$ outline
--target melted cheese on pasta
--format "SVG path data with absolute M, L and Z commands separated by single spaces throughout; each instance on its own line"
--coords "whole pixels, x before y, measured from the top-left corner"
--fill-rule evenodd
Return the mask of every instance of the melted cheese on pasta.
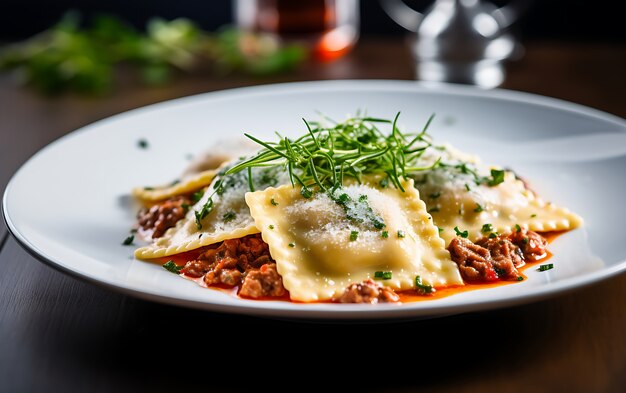
M 292 300 L 308 302 L 331 299 L 341 294 L 349 284 L 374 277 L 375 271 L 392 271 L 392 279 L 379 281 L 397 290 L 414 289 L 415 277 L 419 275 L 424 283 L 436 286 L 463 285 L 457 266 L 451 259 L 417 192 L 410 181 L 404 184 L 406 193 L 391 187 L 384 189 L 373 188 L 375 182 L 345 187 L 341 190 L 353 200 L 365 198 L 374 213 L 381 217 L 386 225 L 383 229 L 376 229 L 366 222 L 367 208 L 351 212 L 353 218 L 349 219 L 345 210 L 325 193 L 321 192 L 306 200 L 300 193 L 300 189 L 289 185 L 246 194 L 246 201 L 265 242 L 269 244 L 270 252 L 277 264 L 277 269 Z M 388 234 L 387 239 L 381 235 L 384 229 Z
M 476 158 L 465 155 L 449 147 L 434 153 L 424 159 L 434 162 L 434 154 L 439 154 L 442 158 L 442 165 L 432 169 L 417 173 L 413 176 L 415 183 L 435 224 L 442 229 L 441 236 L 448 242 L 457 235 L 455 227 L 461 232 L 468 231 L 468 238 L 474 241 L 493 232 L 506 233 L 512 231 L 515 225 L 539 232 L 569 230 L 582 225 L 582 218 L 566 209 L 540 199 L 509 171 L 505 171 L 503 183 L 490 187 L 486 181 L 477 181 L 477 176 L 484 179 L 490 175 L 489 168 L 484 167 Z
M 259 232 L 255 224 L 245 200 L 245 193 L 249 191 L 249 183 L 246 171 L 235 174 L 217 178 L 213 181 L 202 197 L 173 228 L 168 229 L 162 237 L 155 240 L 151 245 L 137 249 L 135 253 L 136 258 L 147 259 L 168 256 L 192 250 L 229 239 L 239 238 Z M 263 188 L 271 184 L 283 184 L 286 177 L 275 169 L 261 169 L 253 170 L 254 183 Z M 200 221 L 202 228 L 198 229 L 195 213 L 200 211 L 210 197 L 213 201 L 213 208 L 207 216 Z M 222 191 L 214 192 L 220 183 L 222 184 Z

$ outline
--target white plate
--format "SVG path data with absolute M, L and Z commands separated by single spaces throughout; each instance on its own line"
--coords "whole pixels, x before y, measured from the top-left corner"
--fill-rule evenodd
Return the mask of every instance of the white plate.
M 457 85 L 431 90 L 411 81 L 330 81 L 253 87 L 194 96 L 135 110 L 96 123 L 61 138 L 32 157 L 12 178 L 4 195 L 4 217 L 13 235 L 32 253 L 56 267 L 77 276 L 135 296 L 178 305 L 228 312 L 285 317 L 325 318 L 372 318 L 425 317 L 507 306 L 546 297 L 615 275 L 626 269 L 626 210 L 623 205 L 626 188 L 626 128 L 624 120 L 589 108 L 544 97 L 502 90 L 483 91 Z M 154 184 L 176 178 L 188 163 L 188 155 L 201 152 L 221 138 L 247 132 L 265 137 L 276 131 L 287 134 L 304 131 L 301 118 L 317 118 L 317 110 L 338 119 L 359 109 L 366 109 L 371 116 L 390 118 L 402 110 L 401 123 L 414 129 L 421 127 L 432 112 L 438 114 L 429 132 L 440 142 L 447 140 L 463 150 L 481 155 L 485 162 L 511 167 L 524 176 L 541 196 L 573 210 L 585 218 L 585 226 L 559 237 L 551 245 L 553 269 L 542 273 L 527 269 L 528 280 L 516 284 L 462 293 L 441 299 L 397 305 L 298 304 L 280 301 L 258 301 L 239 299 L 215 290 L 207 290 L 167 272 L 158 265 L 132 259 L 133 248 L 120 245 L 133 222 L 134 212 L 128 205 L 128 193 L 132 186 Z M 139 149 L 136 142 L 144 137 L 149 143 L 149 149 Z

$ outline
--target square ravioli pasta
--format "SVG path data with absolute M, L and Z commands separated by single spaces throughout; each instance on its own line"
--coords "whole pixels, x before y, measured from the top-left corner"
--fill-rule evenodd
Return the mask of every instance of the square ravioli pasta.
M 361 184 L 352 184 L 327 192 L 316 192 L 306 198 L 299 188 L 290 185 L 246 193 L 246 202 L 265 242 L 269 244 L 270 251 L 292 300 L 306 302 L 331 300 L 341 295 L 348 286 L 374 277 L 377 271 L 391 272 L 391 278 L 379 282 L 395 290 L 406 290 L 414 288 L 416 276 L 420 276 L 423 283 L 437 287 L 463 284 L 457 265 L 451 260 L 444 243 L 411 180 L 403 182 L 404 192 L 390 185 L 384 188 L 380 187 L 379 179 L 372 179 Z

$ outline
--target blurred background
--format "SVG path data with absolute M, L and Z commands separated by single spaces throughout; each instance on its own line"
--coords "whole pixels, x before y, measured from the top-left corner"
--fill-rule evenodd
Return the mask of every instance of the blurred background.
M 60 19 L 68 9 L 80 10 L 88 16 L 103 12 L 118 15 L 141 29 L 151 17 L 158 16 L 168 19 L 184 17 L 194 20 L 205 30 L 214 30 L 233 21 L 231 0 L 209 1 L 186 0 L 168 1 L 164 0 L 142 1 L 108 0 L 76 0 L 34 1 L 4 0 L 0 20 L 0 39 L 6 41 L 26 38 L 47 28 Z M 612 0 L 531 0 L 529 9 L 520 20 L 518 27 L 523 40 L 557 40 L 565 42 L 603 42 L 624 43 L 626 36 L 621 10 L 621 2 Z M 378 0 L 364 0 L 360 2 L 361 33 L 364 38 L 383 36 L 402 36 L 406 32 L 386 16 Z M 406 3 L 423 10 L 434 2 L 431 0 L 407 0 Z M 493 4 L 504 5 L 510 1 L 492 0 Z

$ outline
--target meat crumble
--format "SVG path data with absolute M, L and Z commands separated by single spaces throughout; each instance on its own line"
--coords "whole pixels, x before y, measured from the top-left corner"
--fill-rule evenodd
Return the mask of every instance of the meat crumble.
M 142 231 L 147 237 L 158 238 L 163 236 L 167 230 L 175 225 L 178 221 L 184 217 L 187 211 L 188 207 L 192 204 L 191 199 L 185 196 L 178 196 L 166 200 L 149 208 L 140 210 L 137 216 L 138 224 Z
M 478 239 L 475 243 L 465 238 L 459 237 L 453 239 L 448 247 L 452 260 L 456 262 L 463 278 L 468 281 L 518 280 L 522 277 L 517 269 L 523 266 L 526 261 L 535 261 L 545 256 L 547 252 L 547 240 L 537 233 L 525 229 L 519 228 L 510 234 Z
M 337 300 L 341 303 L 368 303 L 373 304 L 386 302 L 391 303 L 398 302 L 400 298 L 396 292 L 392 289 L 381 285 L 370 279 L 368 279 L 360 283 L 352 283 Z
M 219 285 L 229 287 L 238 287 L 238 295 L 251 298 L 274 297 L 279 297 L 287 294 L 281 278 L 276 269 L 276 265 L 269 253 L 269 246 L 264 242 L 259 233 L 238 239 L 230 239 L 223 242 L 217 248 L 210 248 L 202 253 L 195 259 L 187 262 L 181 272 L 191 277 L 197 278 L 202 277 L 204 282 L 208 285 Z

